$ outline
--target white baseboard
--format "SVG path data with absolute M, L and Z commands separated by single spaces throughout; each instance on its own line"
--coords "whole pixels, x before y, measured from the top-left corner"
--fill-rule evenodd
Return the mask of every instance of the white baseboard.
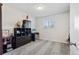
M 59 41 L 51 40 L 47 40 L 50 41 L 62 43 L 67 43 L 69 42 L 63 41 Z M 46 40 L 44 39 L 39 39 L 42 40 Z

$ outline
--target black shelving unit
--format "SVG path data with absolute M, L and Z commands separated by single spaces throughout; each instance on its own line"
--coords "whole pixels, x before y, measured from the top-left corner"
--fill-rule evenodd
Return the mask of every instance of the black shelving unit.
M 31 28 L 14 28 L 14 37 L 12 42 L 13 44 L 12 45 L 14 49 L 28 43 L 32 41 L 31 38 Z
M 14 36 L 17 37 L 25 36 L 29 36 L 30 33 L 31 35 L 31 28 L 14 28 Z
M 31 34 L 31 21 L 25 20 L 23 20 L 22 28 L 14 28 L 14 36 L 12 40 L 12 45 L 13 49 L 14 49 L 28 43 L 32 41 Z

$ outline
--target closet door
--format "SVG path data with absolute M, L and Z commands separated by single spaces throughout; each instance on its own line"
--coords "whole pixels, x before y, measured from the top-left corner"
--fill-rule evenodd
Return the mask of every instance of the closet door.
M 1 8 L 2 4 L 0 2 L 0 55 L 3 54 L 3 46 L 2 35 L 2 9 Z

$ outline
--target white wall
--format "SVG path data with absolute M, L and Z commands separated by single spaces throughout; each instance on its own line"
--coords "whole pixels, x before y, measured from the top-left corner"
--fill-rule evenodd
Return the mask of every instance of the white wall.
M 50 41 L 63 42 L 63 43 L 66 42 L 67 39 L 68 39 L 68 34 L 69 34 L 69 21 L 70 21 L 70 18 L 69 18 L 70 17 L 68 12 L 67 13 L 62 13 L 57 15 L 53 15 L 49 17 L 54 17 L 54 20 L 55 20 L 55 24 L 53 28 L 47 28 L 46 30 L 43 26 L 43 21 L 46 17 L 38 18 L 36 19 L 36 27 L 38 32 L 40 33 L 40 39 L 44 39 L 44 40 L 50 40 Z M 47 17 L 48 17 L 48 16 Z
M 19 21 L 22 23 L 22 20 L 25 19 L 26 19 L 27 13 L 24 12 L 19 10 L 20 9 L 16 9 L 16 8 L 11 6 L 7 4 L 3 4 L 2 9 L 2 26 L 3 30 L 7 29 L 11 31 L 12 31 L 15 26 L 16 22 Z M 35 26 L 35 16 L 34 18 L 31 14 L 27 15 L 29 16 L 29 20 L 31 20 L 31 26 L 32 24 L 31 28 L 35 28 L 34 24 Z
M 79 20 L 79 4 L 76 3 L 76 4 L 70 4 L 70 6 L 71 8 L 70 8 L 70 37 L 71 39 L 70 40 L 71 42 L 76 42 L 78 45 L 79 46 L 79 29 L 78 29 L 79 28 L 79 25 L 77 26 L 78 28 L 75 27 L 75 24 L 77 24 L 77 23 L 75 23 L 75 20 Z M 79 22 L 78 23 L 79 23 Z
M 32 15 L 30 19 L 32 20 L 32 28 L 35 28 L 36 27 L 38 32 L 40 33 L 40 39 L 51 40 L 51 41 L 64 42 L 67 40 L 69 31 L 69 13 L 61 13 L 61 14 L 49 16 L 51 17 L 55 17 L 56 24 L 55 24 L 54 28 L 47 29 L 43 28 L 43 24 L 42 26 L 43 21 L 45 18 L 46 17 L 39 18 L 35 20 L 34 16 L 32 19 Z M 2 13 L 2 28 L 5 29 L 10 29 L 11 31 L 11 27 L 13 29 L 15 25 L 15 24 L 18 20 L 21 21 L 24 19 L 25 19 L 25 17 L 27 13 L 21 12 L 23 11 L 17 10 L 17 9 L 10 6 L 6 4 L 3 4 Z
M 24 18 L 25 20 L 26 13 L 22 12 L 23 11 L 18 10 L 15 8 L 8 5 L 4 3 L 2 7 L 2 28 L 5 29 L 9 29 L 9 30 L 13 29 L 17 21 L 21 21 L 21 23 Z
M 77 4 L 74 3 L 72 4 L 70 4 L 70 40 L 72 43 L 76 43 L 77 45 L 77 49 L 75 46 L 71 45 L 70 48 L 70 54 L 75 55 L 79 55 L 79 3 L 75 3 Z M 77 22 L 74 21 L 77 20 Z M 76 26 L 75 27 L 75 25 L 76 25 Z

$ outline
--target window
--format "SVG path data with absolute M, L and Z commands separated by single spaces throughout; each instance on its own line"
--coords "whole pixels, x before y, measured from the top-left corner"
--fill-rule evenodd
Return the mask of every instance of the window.
M 79 16 L 75 16 L 74 22 L 75 30 L 78 30 L 79 32 Z
M 55 18 L 49 17 L 47 18 L 45 18 L 44 22 L 43 20 L 43 24 L 44 28 L 50 28 L 54 27 L 55 22 L 54 19 Z

